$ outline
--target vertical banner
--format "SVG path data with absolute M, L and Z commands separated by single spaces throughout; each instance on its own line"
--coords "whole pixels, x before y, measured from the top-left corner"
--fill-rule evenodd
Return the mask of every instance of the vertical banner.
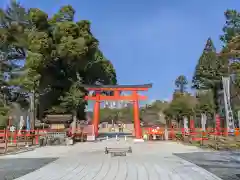
M 230 100 L 230 77 L 222 77 L 223 90 L 224 100 L 225 111 L 226 125 L 228 129 L 228 131 L 233 132 L 234 130 L 234 121 L 232 113 L 231 105 Z
M 30 119 L 28 115 L 26 118 L 26 124 L 27 136 L 30 136 Z M 28 146 L 28 140 L 26 146 L 27 148 Z
M 240 128 L 240 111 L 238 111 L 238 128 Z
M 184 131 L 187 135 L 189 133 L 188 122 L 188 118 L 186 117 L 185 116 L 183 120 L 184 126 Z
M 19 134 L 20 135 L 23 127 L 24 125 L 24 121 L 23 116 L 20 116 L 19 127 L 18 135 Z
M 26 118 L 26 129 L 29 133 L 30 129 L 30 119 L 28 115 Z
M 201 125 L 202 131 L 206 131 L 206 125 L 207 117 L 205 113 L 201 113 Z

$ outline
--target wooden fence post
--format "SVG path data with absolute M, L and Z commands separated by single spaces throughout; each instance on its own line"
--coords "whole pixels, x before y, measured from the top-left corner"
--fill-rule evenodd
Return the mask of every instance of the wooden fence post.
M 4 130 L 4 143 L 5 141 L 4 153 L 6 153 L 8 149 L 8 132 L 6 127 Z

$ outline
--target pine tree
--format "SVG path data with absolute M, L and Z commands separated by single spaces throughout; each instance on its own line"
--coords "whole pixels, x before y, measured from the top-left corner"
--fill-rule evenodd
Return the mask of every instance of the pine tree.
M 184 93 L 186 89 L 186 87 L 188 83 L 187 78 L 183 75 L 182 75 L 178 76 L 178 77 L 175 81 L 175 85 L 179 90 L 180 93 Z
M 202 89 L 209 89 L 216 88 L 214 87 L 220 88 L 221 80 L 222 76 L 224 76 L 228 75 L 228 61 L 225 60 L 227 59 L 221 58 L 217 55 L 216 50 L 211 39 L 212 38 L 209 38 L 206 44 L 202 54 L 196 66 L 194 75 L 192 80 L 193 88 L 201 90 Z
M 212 91 L 214 95 L 215 106 L 217 109 L 217 101 L 218 91 L 222 88 L 222 84 L 221 81 L 223 76 L 228 76 L 228 60 L 225 59 L 227 58 L 222 58 L 217 55 L 216 50 L 212 41 L 211 38 L 208 38 L 202 54 L 196 66 L 194 75 L 192 81 L 192 87 L 198 91 L 205 90 L 210 90 Z

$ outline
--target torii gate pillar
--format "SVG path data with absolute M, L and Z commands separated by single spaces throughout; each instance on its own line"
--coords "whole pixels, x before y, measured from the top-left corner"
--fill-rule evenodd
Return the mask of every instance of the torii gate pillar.
M 135 100 L 134 100 L 133 104 L 134 112 L 134 119 L 135 135 L 136 139 L 142 139 L 142 134 L 140 122 L 139 111 L 139 103 L 137 97 L 138 93 L 137 95 L 137 91 L 133 91 L 133 95 Z
M 100 102 L 103 101 L 107 101 L 126 100 L 131 101 L 133 102 L 134 116 L 134 121 L 135 135 L 136 139 L 142 139 L 142 132 L 140 123 L 139 110 L 139 100 L 146 100 L 147 96 L 140 95 L 139 96 L 138 91 L 146 91 L 153 86 L 151 85 L 153 84 L 146 84 L 144 85 L 116 85 L 102 86 L 94 85 L 96 86 L 84 85 L 84 87 L 89 91 L 93 91 L 95 92 L 95 96 L 87 96 L 86 95 L 85 100 L 93 100 L 95 101 L 94 108 L 93 113 L 94 111 L 93 122 L 95 137 L 99 136 L 98 135 L 98 131 L 100 106 Z M 102 94 L 100 93 L 104 91 L 112 91 L 114 92 L 113 96 L 100 95 Z M 123 96 L 119 94 L 122 91 L 130 91 L 133 93 L 130 95 Z

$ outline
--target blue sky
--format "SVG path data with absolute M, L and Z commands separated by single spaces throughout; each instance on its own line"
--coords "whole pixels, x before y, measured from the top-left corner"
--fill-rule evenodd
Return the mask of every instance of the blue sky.
M 97 0 L 42 0 L 38 1 L 30 0 L 19 0 L 25 7 L 37 7 L 51 14 L 57 11 L 60 6 L 68 4 L 72 5 L 76 11 L 76 19 L 89 19 L 92 23 L 92 30 L 94 34 L 100 41 L 100 47 L 107 58 L 111 60 L 116 69 L 119 84 L 134 84 L 153 83 L 153 88 L 147 93 L 150 101 L 157 99 L 170 99 L 174 88 L 174 81 L 178 75 L 185 74 L 190 82 L 196 64 L 208 37 L 212 37 L 216 47 L 220 50 L 221 44 L 219 37 L 222 33 L 222 28 L 225 21 L 223 12 L 227 9 L 236 9 L 240 10 L 240 0 L 234 0 L 158 0 Z M 1 0 L 0 7 L 6 6 L 7 0 Z

